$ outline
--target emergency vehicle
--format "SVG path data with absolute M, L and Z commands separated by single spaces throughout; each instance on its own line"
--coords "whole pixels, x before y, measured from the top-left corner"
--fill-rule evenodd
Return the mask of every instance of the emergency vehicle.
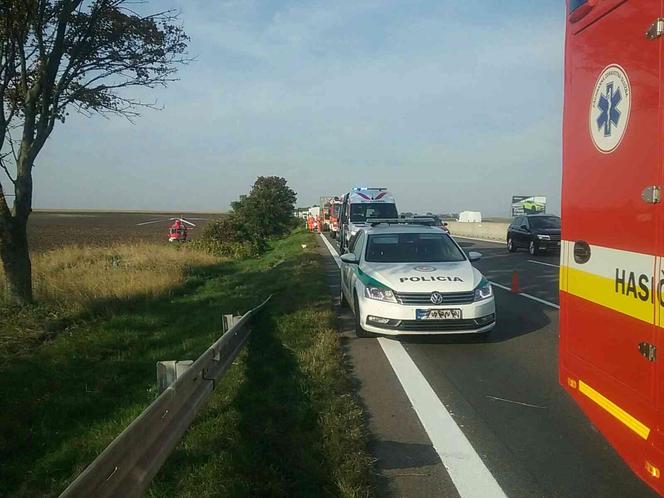
M 337 238 L 339 230 L 339 221 L 340 213 L 342 202 L 341 197 L 335 197 L 330 200 L 330 209 L 329 228 L 331 236 L 334 240 Z
M 370 219 L 351 239 L 347 253 L 341 256 L 341 306 L 350 304 L 355 316 L 356 336 L 364 337 L 374 333 L 390 335 L 429 334 L 485 334 L 494 328 L 496 319 L 494 299 L 491 285 L 471 263 L 479 259 L 482 255 L 471 251 L 467 256 L 452 237 L 434 225 L 434 219 Z
M 397 218 L 398 214 L 394 197 L 386 188 L 362 187 L 354 187 L 351 191 L 343 196 L 340 217 L 339 242 L 342 254 L 347 249 L 350 239 L 360 228 L 365 226 L 365 222 L 367 218 L 379 218 L 390 219 Z
M 189 240 L 189 230 L 198 226 L 189 220 L 208 220 L 205 218 L 192 218 L 186 219 L 182 217 L 172 217 L 170 218 L 165 218 L 138 223 L 137 226 L 143 226 L 158 223 L 172 222 L 168 229 L 168 242 L 185 242 Z
M 659 493 L 664 494 L 664 302 L 664 208 L 660 200 L 664 178 L 662 129 L 664 103 L 663 66 L 664 2 L 660 0 L 569 0 L 566 31 L 565 85 L 563 133 L 562 238 L 560 280 L 560 382 L 635 473 Z

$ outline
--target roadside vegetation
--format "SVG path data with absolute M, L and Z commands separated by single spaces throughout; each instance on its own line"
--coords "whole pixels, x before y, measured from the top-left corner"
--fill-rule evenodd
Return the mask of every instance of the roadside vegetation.
M 150 496 L 237 496 L 254 495 L 309 496 L 368 496 L 370 462 L 361 411 L 353 399 L 351 382 L 345 371 L 321 264 L 312 234 L 298 232 L 271 243 L 261 258 L 213 260 L 165 246 L 159 256 L 167 258 L 193 257 L 202 259 L 180 265 L 179 277 L 167 282 L 156 279 L 152 288 L 120 298 L 111 292 L 98 294 L 94 276 L 65 280 L 60 292 L 53 280 L 43 295 L 57 306 L 63 305 L 60 298 L 71 293 L 80 309 L 100 303 L 115 302 L 114 312 L 63 325 L 62 329 L 37 339 L 28 335 L 20 348 L 18 339 L 0 351 L 0 397 L 4 400 L 0 420 L 0 484 L 4 496 L 56 496 L 114 437 L 156 397 L 155 361 L 171 359 L 195 359 L 219 334 L 221 314 L 245 312 L 273 293 L 273 300 L 260 317 L 247 346 L 219 386 L 210 403 L 157 478 Z M 151 279 L 149 260 L 144 261 L 135 249 L 118 247 L 114 250 L 70 249 L 79 265 L 57 254 L 44 254 L 44 267 L 60 272 L 71 265 L 72 275 L 97 266 L 99 259 L 113 269 L 113 255 L 122 255 L 125 268 L 144 269 L 141 281 Z M 27 321 L 28 311 L 17 308 L 15 315 L 2 314 L 1 326 L 5 331 Z M 69 287 L 77 279 L 81 286 Z
M 286 179 L 274 176 L 257 178 L 248 195 L 241 196 L 239 200 L 232 203 L 232 212 L 217 221 L 207 225 L 201 238 L 196 242 L 196 246 L 214 255 L 236 257 L 247 257 L 261 255 L 268 247 L 268 242 L 271 238 L 280 237 L 288 233 L 294 227 L 293 222 L 294 205 L 296 200 L 296 193 L 288 187 Z
M 277 241 L 263 257 L 236 263 L 233 271 L 224 275 L 222 285 L 225 293 L 235 291 L 232 299 L 240 309 L 248 309 L 270 293 L 274 296 L 267 309 L 261 314 L 245 349 L 228 373 L 213 397 L 207 409 L 196 422 L 158 476 L 148 494 L 152 497 L 247 496 L 369 496 L 371 462 L 366 447 L 367 441 L 361 410 L 353 398 L 351 381 L 344 365 L 332 307 L 319 255 L 315 251 L 316 241 L 311 234 L 300 231 L 283 240 Z
M 195 277 L 196 268 L 214 265 L 219 259 L 208 254 L 188 248 L 153 244 L 135 244 L 104 247 L 72 246 L 33 255 L 33 272 L 35 280 L 35 296 L 40 304 L 28 307 L 12 306 L 5 301 L 5 286 L 0 286 L 0 309 L 0 354 L 10 354 L 31 353 L 33 348 L 51 339 L 60 332 L 69 332 L 85 321 L 109 315 L 131 303 L 167 295 Z M 0 268 L 0 283 L 5 278 Z

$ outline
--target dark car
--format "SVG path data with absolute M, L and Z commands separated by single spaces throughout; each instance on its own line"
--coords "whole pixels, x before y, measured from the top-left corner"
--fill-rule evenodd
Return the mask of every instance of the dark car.
M 530 255 L 536 255 L 544 251 L 560 248 L 561 232 L 561 221 L 558 216 L 542 214 L 530 215 L 517 216 L 508 228 L 507 237 L 507 247 L 510 252 L 515 252 L 519 247 L 528 248 Z

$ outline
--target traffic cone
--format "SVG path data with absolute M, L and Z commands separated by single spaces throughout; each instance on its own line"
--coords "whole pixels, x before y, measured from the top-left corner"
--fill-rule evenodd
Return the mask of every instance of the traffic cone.
M 518 274 L 516 270 L 514 270 L 512 274 L 511 288 L 511 292 L 514 293 L 519 293 L 519 279 Z

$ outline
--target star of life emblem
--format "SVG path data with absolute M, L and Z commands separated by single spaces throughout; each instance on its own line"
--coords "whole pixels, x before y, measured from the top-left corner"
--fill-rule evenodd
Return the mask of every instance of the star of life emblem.
M 589 115 L 589 122 L 590 134 L 596 148 L 603 153 L 613 152 L 620 144 L 627 128 L 631 103 L 631 93 L 629 80 L 624 70 L 619 65 L 610 65 L 603 70 L 596 82 L 592 97 Z

